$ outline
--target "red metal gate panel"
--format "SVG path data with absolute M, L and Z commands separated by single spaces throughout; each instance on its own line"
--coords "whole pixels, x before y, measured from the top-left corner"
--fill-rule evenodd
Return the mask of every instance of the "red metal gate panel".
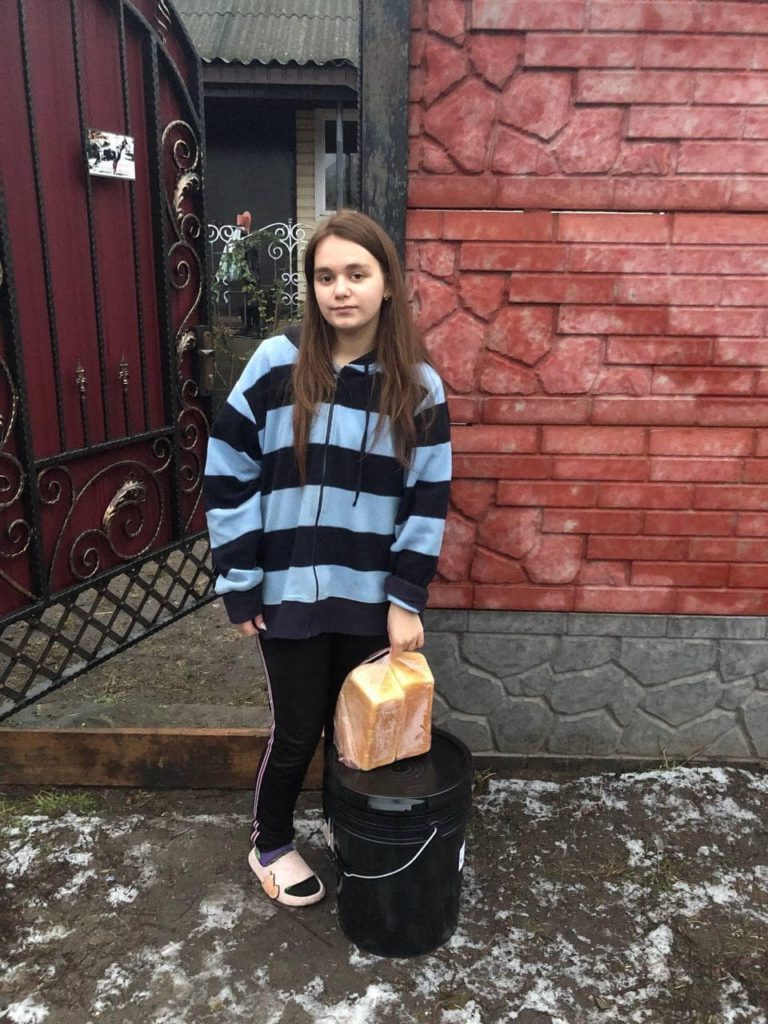
M 202 113 L 199 62 L 166 0 L 12 0 L 0 5 L 0 31 L 5 57 L 0 98 L 0 464 L 0 715 L 6 714 L 207 598 L 210 582 L 200 490 L 208 407 L 194 374 L 206 308 L 202 190 Z M 89 129 L 132 139 L 135 179 L 93 176 Z M 111 627 L 102 629 L 105 600 Z

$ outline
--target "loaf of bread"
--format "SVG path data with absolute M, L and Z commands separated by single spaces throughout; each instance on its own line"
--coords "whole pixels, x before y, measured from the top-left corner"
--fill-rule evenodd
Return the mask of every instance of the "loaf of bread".
M 425 657 L 417 652 L 405 652 L 390 664 L 390 669 L 403 691 L 403 718 L 399 734 L 395 760 L 418 755 L 429 751 L 431 744 L 431 721 L 434 680 Z
M 341 760 L 352 767 L 367 770 L 427 752 L 431 745 L 431 716 L 434 681 L 426 659 L 419 652 L 406 652 L 395 659 L 387 657 L 358 666 L 349 673 L 341 689 L 335 713 L 335 743 Z

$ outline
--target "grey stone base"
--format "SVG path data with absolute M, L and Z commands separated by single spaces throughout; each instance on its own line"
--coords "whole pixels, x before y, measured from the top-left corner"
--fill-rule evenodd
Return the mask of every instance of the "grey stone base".
M 617 759 L 740 761 L 768 760 L 768 618 L 430 610 L 424 618 L 428 636 L 424 650 L 436 679 L 435 723 L 460 737 L 474 753 Z

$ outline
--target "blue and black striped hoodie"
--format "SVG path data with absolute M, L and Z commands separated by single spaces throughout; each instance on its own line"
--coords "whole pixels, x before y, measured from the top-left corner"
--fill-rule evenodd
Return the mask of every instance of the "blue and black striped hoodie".
M 308 443 L 306 485 L 300 487 L 293 445 L 290 375 L 299 350 L 297 332 L 266 339 L 253 355 L 212 428 L 205 473 L 204 496 L 217 579 L 216 591 L 223 596 L 231 622 L 243 622 L 262 612 L 270 637 L 302 638 L 328 632 L 368 635 L 385 633 L 389 601 L 416 612 L 423 612 L 442 541 L 451 475 L 449 421 L 442 384 L 435 370 L 423 363 L 419 368 L 425 392 L 416 417 L 419 438 L 407 470 L 397 461 L 387 429 L 374 443 L 382 374 L 371 352 L 336 370 L 332 400 L 321 404 L 312 424 Z

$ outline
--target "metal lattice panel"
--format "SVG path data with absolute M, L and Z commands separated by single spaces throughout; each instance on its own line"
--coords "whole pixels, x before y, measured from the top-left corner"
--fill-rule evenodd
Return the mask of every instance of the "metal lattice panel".
M 0 720 L 8 716 L 92 666 L 123 650 L 150 633 L 182 616 L 213 596 L 209 541 L 207 537 L 199 537 L 179 547 L 159 553 L 140 564 L 131 564 L 126 570 L 47 607 L 38 614 L 15 622 L 0 632 Z

